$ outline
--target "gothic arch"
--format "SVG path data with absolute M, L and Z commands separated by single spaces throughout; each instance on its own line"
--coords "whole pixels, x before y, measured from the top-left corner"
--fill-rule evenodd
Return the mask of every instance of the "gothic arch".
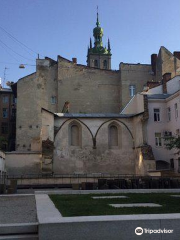
M 121 136 L 122 130 L 120 124 L 115 121 L 111 122 L 110 122 L 108 126 L 108 145 L 110 149 L 117 149 L 121 148 L 122 142 Z
M 76 147 L 82 147 L 82 127 L 80 123 L 78 121 L 74 120 L 70 122 L 68 126 L 68 138 L 69 146 Z
M 101 124 L 97 130 L 94 138 L 96 139 L 98 133 L 102 126 L 107 123 L 112 121 L 113 122 L 117 122 L 123 124 L 128 131 L 132 139 L 133 143 L 133 148 L 134 146 L 134 138 L 132 133 L 128 127 L 125 123 L 117 119 L 110 119 L 106 121 Z
M 93 149 L 95 145 L 95 140 L 93 134 L 90 129 L 85 123 L 80 120 L 76 118 L 71 118 L 66 120 L 65 120 L 58 129 L 55 134 L 55 138 L 56 137 L 58 132 L 61 130 L 65 123 L 69 122 L 67 121 L 78 122 L 79 125 L 80 123 L 86 127 L 90 133 L 92 138 L 93 145 Z

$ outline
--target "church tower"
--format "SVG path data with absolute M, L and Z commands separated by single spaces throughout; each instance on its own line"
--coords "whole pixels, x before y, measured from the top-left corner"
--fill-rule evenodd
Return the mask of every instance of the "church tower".
M 96 26 L 93 30 L 94 42 L 94 47 L 92 47 L 92 41 L 90 37 L 90 46 L 88 47 L 87 60 L 87 66 L 92 67 L 103 69 L 107 69 L 110 70 L 111 68 L 111 53 L 110 42 L 108 38 L 108 48 L 104 47 L 103 46 L 102 38 L 103 36 L 103 28 L 100 27 L 99 17 L 98 14 L 98 10 L 97 13 L 97 19 Z

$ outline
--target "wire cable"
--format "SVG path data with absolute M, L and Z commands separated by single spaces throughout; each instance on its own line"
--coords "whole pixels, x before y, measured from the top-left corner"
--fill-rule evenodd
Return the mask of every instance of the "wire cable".
M 5 64 L 18 65 L 22 64 L 23 63 L 18 63 L 4 62 L 0 61 L 0 63 Z M 29 64 L 26 63 L 22 65 L 31 66 L 35 66 L 37 65 Z
M 19 60 L 12 55 L 1 43 L 0 46 L 13 58 L 18 62 Z
M 8 45 L 1 41 L 3 40 L 0 40 L 0 41 L 5 47 L 9 49 L 16 54 L 25 59 L 30 61 L 34 61 L 34 60 L 27 58 L 13 50 L 11 47 L 7 46 Z
M 6 33 L 9 37 L 17 42 L 29 50 L 37 55 L 39 54 L 33 50 L 23 43 L 16 38 L 11 34 L 5 30 L 5 29 L 0 26 L 0 29 Z

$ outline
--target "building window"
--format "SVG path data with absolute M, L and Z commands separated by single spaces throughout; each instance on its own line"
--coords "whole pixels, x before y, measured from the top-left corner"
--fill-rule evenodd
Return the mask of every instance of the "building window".
M 13 95 L 13 103 L 16 104 L 17 102 L 17 97 L 16 99 Z
M 171 108 L 169 106 L 167 109 L 167 113 L 168 121 L 171 121 Z
M 8 109 L 7 108 L 3 108 L 3 118 L 8 118 Z
M 4 134 L 8 134 L 8 123 L 2 123 L 1 128 L 1 133 Z
M 160 120 L 160 109 L 154 109 L 154 121 L 159 122 Z
M 3 96 L 2 100 L 3 98 L 3 103 L 8 103 L 9 99 L 8 96 Z
M 135 85 L 130 85 L 129 87 L 129 91 L 130 97 L 133 97 L 134 96 L 136 92 L 136 88 Z
M 75 147 L 80 147 L 82 144 L 82 132 L 81 125 L 78 123 L 74 121 L 71 124 L 70 122 L 69 129 L 69 145 Z
M 120 148 L 121 144 L 120 139 L 120 133 L 121 129 L 119 125 L 115 122 L 116 123 L 111 123 L 108 128 L 108 144 L 110 149 L 115 149 Z
M 176 129 L 176 135 L 178 135 L 179 137 L 180 133 L 180 129 Z
M 57 97 L 53 96 L 51 98 L 51 104 L 56 104 L 56 98 Z
M 16 116 L 16 109 L 14 108 L 12 108 L 12 117 L 15 118 Z
M 107 60 L 105 60 L 104 59 L 103 64 L 104 69 L 107 69 Z
M 161 147 L 162 146 L 162 142 L 161 133 L 155 133 L 155 144 L 156 146 Z
M 94 60 L 94 67 L 98 67 L 98 60 Z
M 177 120 L 178 116 L 178 106 L 176 102 L 174 106 L 175 108 L 175 117 Z

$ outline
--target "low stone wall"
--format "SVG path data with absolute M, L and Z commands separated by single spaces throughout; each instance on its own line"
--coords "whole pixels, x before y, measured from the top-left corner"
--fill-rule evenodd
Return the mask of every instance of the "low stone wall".
M 42 156 L 41 153 L 37 152 L 7 152 L 6 155 L 6 164 L 7 174 L 10 175 L 21 175 L 36 174 L 41 173 L 41 160 Z

